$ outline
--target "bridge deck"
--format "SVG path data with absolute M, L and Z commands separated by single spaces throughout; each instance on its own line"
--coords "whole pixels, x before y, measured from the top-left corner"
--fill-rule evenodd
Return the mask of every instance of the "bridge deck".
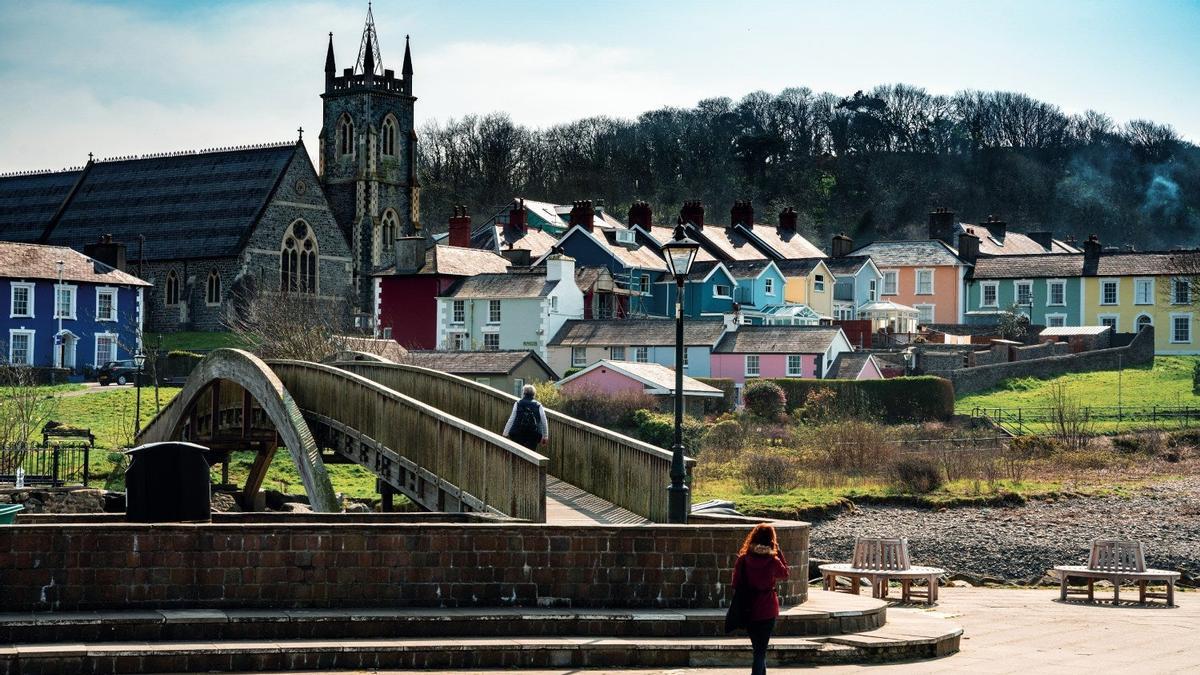
M 649 524 L 651 521 L 573 485 L 547 475 L 546 482 L 546 522 L 552 524 Z

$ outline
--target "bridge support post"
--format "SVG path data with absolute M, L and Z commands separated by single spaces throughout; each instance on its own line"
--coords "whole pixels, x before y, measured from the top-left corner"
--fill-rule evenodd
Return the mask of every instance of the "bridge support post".
M 269 443 L 260 448 L 256 456 L 243 489 L 242 498 L 243 508 L 248 511 L 254 510 L 255 498 L 261 487 L 278 446 L 278 443 Z
M 382 480 L 377 480 L 377 489 L 381 497 L 381 512 L 392 512 L 394 509 L 394 496 L 395 492 L 391 485 Z

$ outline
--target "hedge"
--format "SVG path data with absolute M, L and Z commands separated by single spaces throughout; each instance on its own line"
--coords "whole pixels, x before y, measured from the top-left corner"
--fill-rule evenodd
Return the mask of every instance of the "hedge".
M 736 381 L 730 378 L 710 378 L 696 377 L 697 381 L 722 390 L 723 398 L 709 397 L 702 397 L 703 403 L 703 411 L 705 415 L 721 414 L 732 411 L 736 408 L 737 394 Z
M 932 376 L 919 376 L 874 380 L 827 380 L 788 378 L 771 379 L 786 392 L 788 412 L 803 407 L 812 392 L 824 389 L 832 389 L 839 393 L 852 392 L 862 395 L 886 422 L 906 422 L 950 419 L 954 413 L 955 398 L 953 385 L 948 379 Z

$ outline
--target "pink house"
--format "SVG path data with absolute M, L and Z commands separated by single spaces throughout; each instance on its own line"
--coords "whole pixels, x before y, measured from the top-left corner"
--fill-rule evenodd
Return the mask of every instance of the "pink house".
M 639 363 L 624 361 L 601 360 L 560 381 L 558 385 L 564 392 L 599 391 L 608 394 L 636 392 L 663 398 L 663 408 L 671 407 L 675 388 L 675 370 L 656 363 Z M 698 398 L 724 396 L 723 391 L 686 376 L 683 379 L 683 394 L 688 408 L 695 408 Z
M 727 333 L 714 350 L 711 359 L 712 377 L 732 379 L 741 386 L 749 378 L 827 378 L 833 365 L 842 354 L 851 353 L 853 349 L 841 328 L 828 326 L 742 326 L 735 332 Z

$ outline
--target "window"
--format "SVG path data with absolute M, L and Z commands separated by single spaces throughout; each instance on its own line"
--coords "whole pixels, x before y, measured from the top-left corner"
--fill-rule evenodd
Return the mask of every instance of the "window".
M 467 341 L 467 334 L 463 332 L 453 332 L 450 337 L 451 349 L 454 351 L 462 351 L 466 349 Z
M 1046 325 L 1049 327 L 1061 327 L 1066 325 L 1066 314 L 1046 314 Z
M 72 285 L 62 284 L 64 285 L 56 285 L 56 309 L 54 318 L 75 319 L 76 301 L 76 293 L 77 287 Z
M 513 383 L 513 391 L 512 393 L 516 396 L 521 397 L 523 394 L 523 389 L 525 385 L 525 380 L 522 378 L 514 378 Z
M 571 367 L 583 367 L 587 365 L 586 348 L 584 347 L 571 347 Z
M 108 362 L 117 360 L 117 335 L 110 333 L 97 333 L 95 337 L 95 365 L 100 366 Z
M 214 306 L 221 304 L 222 290 L 222 284 L 220 275 L 218 271 L 214 269 L 209 274 L 206 283 L 206 290 L 205 297 L 207 305 Z
M 764 290 L 765 294 L 770 295 L 774 295 L 774 279 L 770 278 L 766 278 L 764 281 Z
M 393 250 L 396 240 L 399 235 L 399 221 L 396 212 L 391 209 L 387 209 L 378 223 L 378 243 L 375 256 L 374 256 L 376 264 L 383 264 L 389 252 Z
M 798 377 L 802 376 L 802 359 L 801 355 L 787 355 L 787 376 L 792 377 Z
M 1152 318 L 1145 314 L 1143 314 L 1138 316 L 1135 322 L 1136 331 L 1139 332 L 1145 327 L 1153 325 Z
M 31 330 L 9 330 L 9 348 L 8 359 L 10 364 L 15 365 L 33 365 L 34 361 L 34 338 L 35 332 Z
M 485 333 L 483 346 L 485 351 L 495 351 L 499 350 L 499 333 Z
M 898 287 L 898 272 L 894 270 L 883 271 L 883 295 L 896 295 Z
M 730 286 L 718 284 L 714 286 L 713 294 L 715 298 L 731 298 L 731 291 Z
M 1187 314 L 1171 314 L 1172 330 L 1171 343 L 1191 343 L 1191 330 L 1192 314 Z
M 651 280 L 649 274 L 643 274 L 641 277 L 641 289 L 643 293 L 649 293 L 651 290 Z
M 1119 280 L 1105 280 L 1101 282 L 1101 295 L 1100 304 L 1105 305 L 1116 305 L 1118 301 Z
M 34 283 L 14 282 L 11 283 L 10 298 L 10 318 L 34 318 Z
M 818 274 L 814 276 L 814 292 L 825 292 L 825 280 L 824 275 Z
M 497 300 L 489 300 L 489 307 L 488 324 L 499 324 L 501 321 L 501 301 Z
M 337 153 L 341 156 L 352 155 L 354 151 L 354 134 L 353 123 L 348 115 L 343 114 L 338 123 L 337 134 Z
M 610 348 L 610 359 L 614 360 L 621 361 L 625 360 L 626 354 L 626 350 L 624 346 L 614 346 Z
M 917 295 L 930 295 L 934 294 L 934 270 L 928 269 L 917 269 Z
M 558 309 L 558 296 L 551 296 L 549 299 L 549 313 L 556 313 Z
M 913 307 L 918 310 L 918 323 L 922 325 L 928 325 L 934 323 L 935 305 L 929 304 L 918 304 Z
M 1154 278 L 1140 278 L 1134 280 L 1134 292 L 1135 290 L 1134 304 L 1141 305 L 1150 305 L 1154 304 Z
M 396 147 L 397 125 L 395 118 L 390 115 L 384 121 L 382 127 L 381 142 L 383 155 L 392 156 L 397 156 Z
M 317 244 L 314 234 L 305 221 L 297 220 L 290 227 L 285 236 L 281 253 L 280 272 L 280 292 L 295 292 L 310 294 L 316 294 L 318 290 L 318 265 Z
M 1015 281 L 1016 297 L 1016 304 L 1027 306 L 1033 304 L 1033 295 L 1032 282 L 1028 281 Z
M 465 301 L 461 300 L 452 300 L 452 323 L 457 324 L 463 324 L 465 321 Z
M 980 303 L 982 307 L 998 307 L 998 286 L 997 282 L 983 282 L 981 285 L 981 298 Z
M 179 304 L 179 286 L 177 274 L 172 270 L 167 275 L 165 284 L 164 303 L 168 306 L 174 306 Z
M 634 349 L 634 361 L 638 363 L 649 363 L 649 348 L 646 346 L 639 346 Z
M 117 290 L 114 288 L 101 287 L 96 289 L 96 321 L 117 321 Z
M 1098 317 L 1100 325 L 1109 327 L 1113 333 L 1116 333 L 1118 329 L 1118 315 L 1099 315 Z
M 877 298 L 877 282 L 874 278 L 868 281 L 868 301 L 875 301 Z
M 745 355 L 745 377 L 757 377 L 760 373 L 760 355 Z
M 1173 304 L 1190 304 L 1190 282 L 1186 279 L 1176 279 L 1173 283 Z
M 1050 280 L 1048 283 L 1049 299 L 1048 304 L 1054 306 L 1065 306 L 1065 288 L 1066 282 L 1063 280 Z

